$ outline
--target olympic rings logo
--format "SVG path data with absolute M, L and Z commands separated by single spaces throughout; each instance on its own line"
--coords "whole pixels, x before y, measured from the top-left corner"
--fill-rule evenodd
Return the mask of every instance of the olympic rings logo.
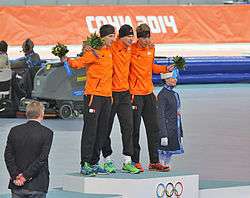
M 165 194 L 167 198 L 169 198 L 173 196 L 174 195 L 178 198 L 182 195 L 184 188 L 182 183 L 181 182 L 177 182 L 175 185 L 171 182 L 170 182 L 168 183 L 166 184 L 168 185 L 164 185 L 163 183 L 158 184 L 156 191 L 157 198 L 164 198 L 165 196 Z

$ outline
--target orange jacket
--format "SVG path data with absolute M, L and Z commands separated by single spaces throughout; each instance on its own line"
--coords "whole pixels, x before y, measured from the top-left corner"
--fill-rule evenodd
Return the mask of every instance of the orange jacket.
M 147 95 L 153 92 L 154 87 L 152 81 L 152 72 L 155 73 L 166 73 L 167 71 L 167 67 L 154 64 L 154 53 L 155 49 L 153 48 L 141 48 L 138 43 L 136 43 L 132 45 L 132 53 L 130 69 L 129 81 L 130 89 L 130 93 L 133 95 Z
M 113 70 L 112 57 L 111 50 L 107 48 L 103 48 L 100 50 L 96 50 L 98 57 L 95 56 L 92 52 L 93 51 L 88 51 L 81 57 L 74 59 L 68 59 L 68 61 L 71 67 L 79 69 L 84 67 L 86 66 L 87 67 L 86 72 L 86 83 L 84 93 L 86 95 L 110 96 L 112 96 L 112 74 Z
M 127 91 L 129 90 L 129 84 L 128 80 L 129 76 L 129 70 L 131 58 L 131 47 L 126 47 L 120 39 L 117 39 L 117 40 L 113 42 L 111 49 L 112 50 L 113 62 L 113 71 L 112 86 L 112 90 L 116 92 Z

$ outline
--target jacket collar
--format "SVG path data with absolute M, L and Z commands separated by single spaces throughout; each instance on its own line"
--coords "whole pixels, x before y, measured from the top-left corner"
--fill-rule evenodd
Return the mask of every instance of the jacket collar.
M 26 122 L 30 124 L 40 125 L 41 123 L 37 120 L 31 119 Z
M 174 87 L 170 86 L 166 84 L 164 84 L 164 88 L 166 88 L 168 90 L 172 91 Z
M 126 47 L 124 43 L 121 41 L 123 40 L 117 39 L 115 42 L 118 49 L 119 50 L 125 49 L 125 50 L 129 48 L 130 47 Z

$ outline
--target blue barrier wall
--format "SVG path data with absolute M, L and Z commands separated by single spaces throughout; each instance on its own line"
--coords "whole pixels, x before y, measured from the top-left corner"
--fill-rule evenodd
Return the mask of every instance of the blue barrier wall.
M 208 57 L 190 57 L 186 58 L 186 68 L 184 71 L 180 71 L 180 76 L 179 83 L 184 84 L 207 83 L 250 83 L 250 57 L 238 56 L 231 56 L 227 57 L 223 56 L 218 57 L 214 56 Z M 156 64 L 165 65 L 169 65 L 173 63 L 171 58 L 156 58 L 155 61 Z M 161 83 L 160 75 L 153 74 L 153 83 L 157 84 Z

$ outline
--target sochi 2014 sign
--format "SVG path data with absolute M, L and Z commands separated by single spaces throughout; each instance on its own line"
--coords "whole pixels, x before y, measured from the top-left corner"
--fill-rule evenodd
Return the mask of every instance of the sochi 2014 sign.
M 13 7 L 9 6 L 0 7 L 0 26 L 5 28 L 1 28 L 1 39 L 6 41 L 11 45 L 20 45 L 25 39 L 30 38 L 34 41 L 35 45 L 42 45 L 55 44 L 59 42 L 66 44 L 80 44 L 90 33 L 97 32 L 101 25 L 109 23 L 113 25 L 118 30 L 121 25 L 125 24 L 129 24 L 135 28 L 141 23 L 147 23 L 151 29 L 153 42 L 158 43 L 231 43 L 250 42 L 250 17 L 249 6 L 222 6 L 165 6 L 161 5 L 155 6 L 127 6 L 122 6 L 27 6 Z
M 142 23 L 144 23 L 148 24 L 151 29 L 152 34 L 153 33 L 165 33 L 169 32 L 178 33 L 178 29 L 175 21 L 174 16 L 134 16 L 133 18 L 129 16 L 86 16 L 85 20 L 86 20 L 87 27 L 90 33 L 93 33 L 98 31 L 100 27 L 104 24 L 110 24 L 117 28 L 117 30 L 124 24 L 128 24 L 134 27 Z

